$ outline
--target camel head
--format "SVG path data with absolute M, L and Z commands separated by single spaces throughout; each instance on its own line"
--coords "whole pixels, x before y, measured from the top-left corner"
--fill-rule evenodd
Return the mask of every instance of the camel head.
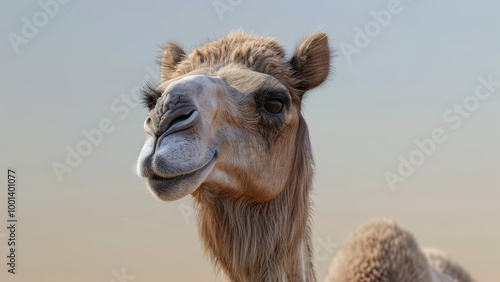
M 188 55 L 176 44 L 169 43 L 164 45 L 161 61 L 161 82 L 159 86 L 150 88 L 144 92 L 144 104 L 151 110 L 143 125 L 147 136 L 138 160 L 137 170 L 140 176 L 147 179 L 148 188 L 161 200 L 172 201 L 199 191 L 227 196 L 257 203 L 271 200 L 284 189 L 300 154 L 309 153 L 307 129 L 301 115 L 301 104 L 304 93 L 322 83 L 329 73 L 330 53 L 326 34 L 316 33 L 306 37 L 299 45 L 291 58 L 286 59 L 284 49 L 275 40 L 236 32 L 195 49 Z

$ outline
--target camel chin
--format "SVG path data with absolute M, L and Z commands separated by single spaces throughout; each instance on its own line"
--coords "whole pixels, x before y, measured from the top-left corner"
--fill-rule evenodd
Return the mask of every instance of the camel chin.
M 174 201 L 182 198 L 192 193 L 198 188 L 211 172 L 218 157 L 218 151 L 216 146 L 211 145 L 207 146 L 204 140 L 192 127 L 176 132 L 171 133 L 167 132 L 160 136 L 155 136 L 150 118 L 147 118 L 144 125 L 147 134 L 147 138 L 139 156 L 137 164 L 137 172 L 139 176 L 147 179 L 147 185 L 156 197 L 163 201 Z

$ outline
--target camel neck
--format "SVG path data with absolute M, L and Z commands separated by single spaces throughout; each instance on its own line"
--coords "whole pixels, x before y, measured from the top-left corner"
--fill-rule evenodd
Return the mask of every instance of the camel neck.
M 313 267 L 311 261 L 311 251 L 309 233 L 309 196 L 291 199 L 287 192 L 283 193 L 271 201 L 264 204 L 246 204 L 232 199 L 197 193 L 194 197 L 195 204 L 198 208 L 198 227 L 205 251 L 209 253 L 216 266 L 221 268 L 226 278 L 230 281 L 315 281 Z
M 217 187 L 201 187 L 193 193 L 194 203 L 198 210 L 198 230 L 205 250 L 211 257 L 217 267 L 221 268 L 228 279 L 234 281 L 315 281 L 315 275 L 311 261 L 312 253 L 310 243 L 310 229 L 309 225 L 310 201 L 309 195 L 312 176 L 312 157 L 307 126 L 301 117 L 295 141 L 295 154 L 287 182 L 276 197 L 269 201 L 261 203 L 250 203 L 242 199 L 219 194 L 212 191 L 223 191 Z

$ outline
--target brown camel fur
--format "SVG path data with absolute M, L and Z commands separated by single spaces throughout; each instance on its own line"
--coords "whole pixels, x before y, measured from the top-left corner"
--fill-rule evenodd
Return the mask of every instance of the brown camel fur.
M 329 75 L 331 54 L 326 34 L 316 33 L 303 39 L 289 59 L 280 44 L 272 39 L 237 32 L 194 49 L 188 56 L 179 46 L 171 43 L 164 45 L 161 63 L 161 85 L 145 90 L 144 103 L 151 111 L 144 124 L 147 138 L 138 161 L 138 174 L 146 179 L 152 192 L 161 200 L 172 201 L 191 194 L 198 212 L 198 230 L 205 250 L 229 281 L 316 281 L 312 260 L 310 233 L 310 194 L 313 162 L 307 126 L 301 114 L 302 99 L 305 92 L 320 85 Z M 373 252 L 389 238 L 395 238 L 399 243 L 390 249 L 392 257 L 405 257 L 398 254 L 415 251 L 418 270 L 422 274 L 431 271 L 415 243 L 394 225 L 383 223 L 368 227 L 361 233 L 376 235 L 361 249 L 357 240 L 352 252 L 363 257 L 365 252 Z M 373 280 L 354 280 L 344 277 L 338 281 L 396 281 L 386 277 L 409 277 L 404 274 L 393 276 L 398 261 Z M 345 264 L 338 264 L 341 272 L 363 271 L 364 268 L 345 269 Z M 377 237 L 376 229 L 390 233 L 392 237 Z M 355 273 L 353 277 L 369 277 L 364 273 Z M 344 261 L 352 261 L 349 252 Z M 363 258 L 356 259 L 362 266 Z

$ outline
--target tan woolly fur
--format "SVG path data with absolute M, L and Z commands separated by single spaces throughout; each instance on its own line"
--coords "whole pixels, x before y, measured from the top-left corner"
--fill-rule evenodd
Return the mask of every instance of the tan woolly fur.
M 327 35 L 323 33 L 314 33 L 302 39 L 293 54 L 288 55 L 275 39 L 246 34 L 239 30 L 215 41 L 208 42 L 188 53 L 176 44 L 168 43 L 163 46 L 161 62 L 161 85 L 144 92 L 144 103 L 151 111 L 145 122 L 145 129 L 148 136 L 138 161 L 138 174 L 146 179 L 150 189 L 160 200 L 173 201 L 191 194 L 197 213 L 199 235 L 205 252 L 227 281 L 316 281 L 312 255 L 311 236 L 311 194 L 313 171 L 313 160 L 307 125 L 301 113 L 302 100 L 307 91 L 323 84 L 330 72 L 331 53 Z M 352 234 L 333 261 L 327 281 L 345 282 L 408 281 L 473 281 L 463 269 L 445 255 L 436 251 L 422 251 L 412 234 L 389 219 L 376 219 L 368 222 Z M 184 114 L 175 116 L 182 103 L 186 105 Z

